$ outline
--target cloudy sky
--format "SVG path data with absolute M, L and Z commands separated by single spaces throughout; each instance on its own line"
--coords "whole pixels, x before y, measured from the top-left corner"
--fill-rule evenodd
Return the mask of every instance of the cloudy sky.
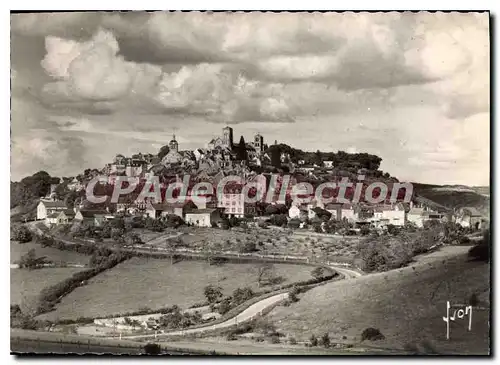
M 84 13 L 16 14 L 11 16 L 11 78 L 12 82 L 11 161 L 12 179 L 16 180 L 42 169 L 53 175 L 73 175 L 89 167 L 102 167 L 118 153 L 155 152 L 169 141 L 175 129 L 181 150 L 203 147 L 229 123 L 234 129 L 236 140 L 242 133 L 249 141 L 254 133 L 260 132 L 269 144 L 277 140 L 305 150 L 368 152 L 383 157 L 382 169 L 403 180 L 442 184 L 489 185 L 489 20 L 487 14 L 370 13 L 318 14 L 238 14 L 158 13 Z

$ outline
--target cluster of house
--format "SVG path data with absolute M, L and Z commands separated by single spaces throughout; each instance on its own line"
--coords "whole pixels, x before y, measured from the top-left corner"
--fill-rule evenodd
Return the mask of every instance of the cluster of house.
M 49 226 L 80 222 L 95 226 L 99 226 L 119 215 L 137 215 L 157 219 L 171 215 L 176 215 L 183 219 L 187 224 L 202 227 L 211 227 L 220 222 L 222 217 L 234 217 L 241 218 L 248 215 L 256 215 L 256 204 L 247 202 L 240 191 L 224 191 L 219 200 L 206 203 L 198 201 L 190 205 L 185 203 L 172 203 L 166 202 L 157 204 L 150 201 L 132 202 L 121 199 L 116 206 L 116 214 L 111 214 L 105 210 L 85 210 L 82 203 L 69 210 L 64 202 L 51 199 L 41 199 L 37 208 L 37 219 L 42 220 Z M 340 220 L 344 219 L 358 227 L 365 226 L 377 228 L 383 228 L 390 225 L 403 226 L 407 223 L 412 223 L 418 227 L 423 227 L 426 221 L 455 222 L 466 228 L 481 229 L 484 222 L 481 212 L 474 208 L 460 208 L 453 213 L 447 212 L 439 212 L 425 205 L 410 203 L 403 203 L 372 205 L 344 203 L 332 203 L 324 204 L 320 201 L 314 200 L 307 204 L 292 204 L 288 211 L 289 219 L 312 220 L 323 211 L 330 212 L 331 219 Z
M 301 219 L 313 219 L 323 210 L 328 211 L 331 215 L 331 219 L 340 220 L 346 219 L 349 222 L 359 227 L 367 225 L 376 228 L 383 228 L 389 225 L 399 226 L 403 226 L 407 223 L 411 223 L 420 228 L 423 227 L 426 221 L 454 222 L 466 228 L 481 229 L 485 221 L 482 215 L 476 208 L 468 207 L 461 208 L 453 212 L 440 212 L 427 206 L 422 204 L 406 203 L 371 205 L 344 203 L 330 203 L 325 205 L 320 202 L 314 201 L 306 205 L 292 205 L 289 210 L 289 217 Z
M 141 204 L 133 203 L 118 203 L 116 212 L 112 214 L 107 210 L 93 210 L 85 209 L 82 204 L 70 210 L 63 201 L 41 199 L 37 207 L 37 220 L 43 220 L 45 224 L 49 227 L 80 222 L 92 226 L 100 226 L 107 221 L 113 220 L 116 216 L 124 214 L 140 215 L 157 219 L 170 215 L 176 215 L 180 217 L 188 224 L 203 227 L 211 227 L 215 223 L 219 222 L 222 216 L 222 210 L 214 205 L 209 205 L 190 207 L 186 204 L 172 203 L 168 203 L 156 204 L 150 201 Z

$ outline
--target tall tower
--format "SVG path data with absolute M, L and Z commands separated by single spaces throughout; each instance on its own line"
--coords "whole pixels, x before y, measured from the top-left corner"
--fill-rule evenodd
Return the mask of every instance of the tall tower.
M 173 139 L 169 142 L 169 146 L 170 150 L 176 150 L 174 151 L 178 152 L 178 143 L 175 138 L 175 134 L 173 134 Z
M 231 127 L 227 126 L 224 128 L 223 129 L 223 142 L 226 147 L 231 148 L 232 148 L 233 144 L 233 130 Z
M 253 144 L 256 151 L 256 152 L 260 154 L 261 153 L 264 151 L 264 147 L 263 136 L 258 133 L 257 133 L 254 138 L 254 142 Z

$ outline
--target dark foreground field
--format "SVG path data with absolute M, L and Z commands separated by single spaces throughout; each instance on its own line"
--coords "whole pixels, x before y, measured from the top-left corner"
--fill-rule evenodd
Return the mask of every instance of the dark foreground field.
M 427 348 L 441 354 L 489 354 L 489 276 L 490 266 L 486 263 L 468 260 L 465 247 L 446 247 L 444 251 L 438 252 L 407 268 L 333 283 L 318 287 L 306 293 L 300 301 L 288 307 L 278 307 L 270 313 L 269 319 L 274 322 L 280 331 L 294 336 L 298 339 L 307 340 L 311 334 L 319 336 L 328 331 L 333 341 L 346 341 L 360 344 L 362 331 L 369 327 L 378 328 L 385 337 L 382 341 L 364 341 L 362 345 L 367 345 L 392 349 Z M 467 331 L 468 322 L 462 319 L 451 323 L 451 339 L 446 341 L 446 323 L 442 320 L 446 313 L 446 301 L 452 304 L 467 303 L 473 293 L 481 300 L 480 306 L 487 309 L 473 309 L 472 324 L 472 332 Z

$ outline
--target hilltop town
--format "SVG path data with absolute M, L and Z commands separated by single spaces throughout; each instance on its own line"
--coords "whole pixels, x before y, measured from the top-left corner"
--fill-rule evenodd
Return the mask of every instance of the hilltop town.
M 175 137 L 155 155 L 138 153 L 128 157 L 119 154 L 101 169 L 89 169 L 79 176 L 59 179 L 51 177 L 45 193 L 37 204 L 36 219 L 43 221 L 49 227 L 78 221 L 97 225 L 118 215 L 147 217 L 156 219 L 173 214 L 190 224 L 210 227 L 219 225 L 225 218 L 246 218 L 264 220 L 278 219 L 280 224 L 305 228 L 310 227 L 316 231 L 333 233 L 327 221 L 345 221 L 352 234 L 374 230 L 383 230 L 389 227 L 402 227 L 409 223 L 421 228 L 426 221 L 452 222 L 468 228 L 480 229 L 485 222 L 485 216 L 474 207 L 460 207 L 454 210 L 414 194 L 409 201 L 404 202 L 402 198 L 395 202 L 387 199 L 377 204 L 371 204 L 362 199 L 358 202 L 340 202 L 337 198 L 326 204 L 316 199 L 300 204 L 295 203 L 289 196 L 293 187 L 302 182 L 310 182 L 314 187 L 325 181 L 337 181 L 346 176 L 354 181 L 358 175 L 363 175 L 365 184 L 371 181 L 382 181 L 391 186 L 399 180 L 379 170 L 381 159 L 377 156 L 366 154 L 349 154 L 341 151 L 337 153 L 305 152 L 276 142 L 268 147 L 262 135 L 256 134 L 250 143 L 246 143 L 243 136 L 235 144 L 232 127 L 225 126 L 221 135 L 210 140 L 206 147 L 193 150 L 181 150 Z M 182 181 L 183 175 L 189 175 L 191 185 L 198 182 L 210 182 L 216 184 L 225 176 L 236 175 L 247 181 L 255 181 L 268 186 L 272 174 L 291 176 L 284 201 L 280 201 L 277 195 L 271 202 L 247 203 L 240 187 L 233 185 L 220 198 L 214 193 L 209 193 L 210 203 L 201 206 L 163 203 L 159 204 L 147 198 L 139 202 L 137 190 L 121 197 L 117 204 L 93 205 L 85 198 L 85 187 L 89 180 L 97 176 L 106 177 L 107 181 L 98 187 L 105 194 L 112 189 L 118 177 L 123 176 L 145 181 L 154 177 L 159 177 L 163 193 L 169 183 Z M 352 197 L 353 189 L 348 187 L 345 197 Z M 268 215 L 269 211 L 279 211 L 279 218 L 274 214 Z M 338 189 L 331 194 L 336 197 Z

